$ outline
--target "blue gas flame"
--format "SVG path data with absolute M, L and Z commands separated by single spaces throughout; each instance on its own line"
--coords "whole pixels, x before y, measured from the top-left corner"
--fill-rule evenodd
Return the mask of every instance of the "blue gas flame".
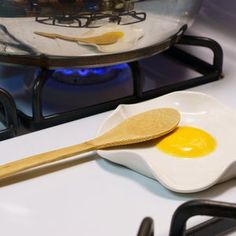
M 126 69 L 129 67 L 128 64 L 124 63 L 125 64 L 120 64 L 104 67 L 92 68 L 68 69 L 56 69 L 54 73 L 56 73 L 61 74 L 66 76 L 67 75 L 76 75 L 81 78 L 85 78 L 89 76 L 101 76 L 114 70 L 119 70 L 121 71 Z

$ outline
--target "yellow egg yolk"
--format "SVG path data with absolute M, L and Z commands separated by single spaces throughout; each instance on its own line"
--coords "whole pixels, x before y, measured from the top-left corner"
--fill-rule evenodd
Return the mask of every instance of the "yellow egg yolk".
M 216 142 L 214 138 L 209 134 L 203 130 L 197 128 L 185 126 L 181 127 L 179 127 L 169 134 L 160 139 L 156 145 L 157 148 L 162 151 L 168 154 L 179 157 L 188 158 L 192 158 L 201 157 L 206 155 L 212 152 L 216 147 Z

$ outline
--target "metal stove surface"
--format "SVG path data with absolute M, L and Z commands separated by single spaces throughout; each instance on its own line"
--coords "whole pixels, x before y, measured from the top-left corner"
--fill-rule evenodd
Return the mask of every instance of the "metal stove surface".
M 193 194 L 177 194 L 169 191 L 155 181 L 124 168 L 98 158 L 95 153 L 61 162 L 51 166 L 47 166 L 19 176 L 0 182 L 1 191 L 0 198 L 0 205 L 1 233 L 6 236 L 19 235 L 38 235 L 82 235 L 86 236 L 95 235 L 101 236 L 108 235 L 118 236 L 123 235 L 131 236 L 136 235 L 141 220 L 146 216 L 151 216 L 155 221 L 155 229 L 156 235 L 164 236 L 168 234 L 171 217 L 176 208 L 182 203 L 188 200 L 202 198 L 231 202 L 235 202 L 236 186 L 235 180 L 220 184 L 204 192 Z M 226 104 L 236 109 L 235 89 L 236 85 L 236 70 L 235 63 L 236 57 L 234 23 L 236 19 L 234 14 L 236 7 L 235 1 L 231 0 L 223 3 L 219 0 L 210 0 L 205 2 L 200 14 L 190 31 L 195 34 L 215 38 L 223 47 L 225 54 L 224 70 L 225 78 L 221 80 L 191 89 L 191 90 L 204 92 L 214 96 Z M 11 139 L 0 142 L 1 157 L 0 163 L 12 160 L 62 147 L 79 143 L 95 136 L 98 128 L 110 112 L 100 114 Z M 193 225 L 203 219 L 195 218 L 188 225 Z

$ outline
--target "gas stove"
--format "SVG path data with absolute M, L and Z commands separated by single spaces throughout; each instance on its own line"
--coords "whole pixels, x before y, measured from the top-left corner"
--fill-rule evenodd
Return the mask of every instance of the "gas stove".
M 219 44 L 215 41 L 211 39 L 184 35 L 177 44 L 165 52 L 142 60 L 126 63 L 103 67 L 93 68 L 81 68 L 77 69 L 69 68 L 49 69 L 33 67 L 5 66 L 1 66 L 1 87 L 11 94 L 16 104 L 16 108 L 20 121 L 19 126 L 15 128 L 17 134 L 17 129 L 22 130 L 20 126 L 25 126 L 31 131 L 48 127 L 112 109 L 122 103 L 133 103 L 156 97 L 176 90 L 183 89 L 220 79 L 222 75 L 223 53 Z M 207 62 L 178 48 L 177 46 L 185 46 L 207 48 L 213 52 L 212 63 Z M 172 68 L 170 72 L 169 67 Z
M 229 1 L 227 5 L 215 0 L 205 2 L 198 18 L 186 35 L 198 35 L 193 37 L 184 36 L 178 45 L 161 54 L 139 61 L 101 68 L 95 68 L 42 70 L 35 67 L 1 66 L 1 89 L 0 93 L 2 128 L 2 140 L 0 144 L 3 156 L 1 163 L 4 163 L 4 155 L 8 160 L 14 160 L 38 153 L 79 143 L 95 136 L 97 129 L 103 121 L 118 104 L 140 102 L 172 91 L 190 88 L 195 91 L 205 92 L 216 97 L 229 106 L 236 107 L 234 77 L 236 73 L 234 62 L 236 58 L 234 26 L 235 15 L 231 13 L 236 6 L 233 1 Z M 124 168 L 110 163 L 99 158 L 96 154 L 92 153 L 79 158 L 78 157 L 13 177 L 1 182 L 0 213 L 2 232 L 7 235 L 131 235 L 147 236 L 152 235 L 168 235 L 172 217 L 175 223 L 175 217 L 189 209 L 186 213 L 188 217 L 199 214 L 223 217 L 225 212 L 231 212 L 235 217 L 235 209 L 226 203 L 216 202 L 216 209 L 213 214 L 211 209 L 215 207 L 213 200 L 231 203 L 235 203 L 235 180 L 231 180 L 200 193 L 190 194 L 177 194 L 169 191 L 155 181 Z M 195 217 L 187 222 L 187 228 L 191 228 L 186 235 L 193 235 L 197 232 L 201 235 L 211 235 L 212 231 L 220 225 L 218 233 L 235 227 L 235 222 L 215 217 L 204 229 L 204 217 Z M 194 48 L 189 42 L 190 39 L 208 46 L 214 53 L 214 58 L 207 50 Z M 223 47 L 224 55 L 224 77 L 222 80 L 222 56 L 219 44 Z M 199 35 L 215 39 L 217 42 L 198 37 Z M 209 199 L 206 201 L 188 202 L 188 200 Z M 171 235 L 179 235 L 174 227 Z M 226 211 L 216 210 L 222 206 Z M 194 227 L 200 223 L 202 224 L 194 231 Z M 107 76 L 98 77 L 105 72 Z M 203 231 L 211 226 L 210 231 Z M 29 100 L 34 96 L 36 101 Z M 143 223 L 140 228 L 141 222 L 146 215 Z M 155 66 L 159 65 L 158 72 Z M 194 54 L 192 58 L 188 53 Z M 177 221 L 177 226 L 182 225 Z M 188 48 L 186 52 L 181 50 Z M 177 213 L 173 215 L 178 207 Z

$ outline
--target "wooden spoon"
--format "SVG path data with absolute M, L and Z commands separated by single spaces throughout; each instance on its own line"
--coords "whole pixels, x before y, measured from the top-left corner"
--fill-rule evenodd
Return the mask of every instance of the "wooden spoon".
M 60 39 L 73 42 L 79 42 L 87 44 L 106 45 L 112 44 L 116 43 L 119 39 L 123 37 L 124 34 L 125 33 L 117 31 L 119 32 L 107 32 L 97 36 L 89 37 L 75 37 L 62 35 L 54 33 L 37 32 L 33 32 L 36 34 L 41 36 L 46 37 L 53 39 Z
M 4 178 L 12 175 L 24 170 L 39 166 L 44 164 L 49 163 L 94 150 L 102 149 L 124 145 L 133 144 L 142 142 L 154 139 L 164 135 L 170 132 L 175 129 L 178 124 L 180 120 L 180 116 L 179 112 L 174 109 L 170 108 L 159 108 L 161 109 L 150 110 L 128 118 L 113 128 L 102 135 L 96 138 L 77 145 L 75 145 L 44 153 L 36 155 L 30 157 L 5 164 L 0 166 L 0 178 Z

